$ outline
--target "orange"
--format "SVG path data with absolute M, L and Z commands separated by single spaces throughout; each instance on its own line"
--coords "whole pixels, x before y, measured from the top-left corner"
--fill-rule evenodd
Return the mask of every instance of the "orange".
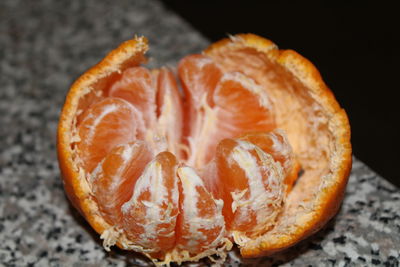
M 271 254 L 291 246 L 320 229 L 339 210 L 351 166 L 350 128 L 347 117 L 313 65 L 294 51 L 280 50 L 270 41 L 252 34 L 240 34 L 213 44 L 201 54 L 188 56 L 179 61 L 176 78 L 172 70 L 165 68 L 149 70 L 142 66 L 146 62 L 147 40 L 142 37 L 125 42 L 80 77 L 72 86 L 68 94 L 61 114 L 58 131 L 58 156 L 66 193 L 74 205 L 101 236 L 106 251 L 113 245 L 143 253 L 158 265 L 198 260 L 206 256 L 215 261 L 223 262 L 233 243 L 238 245 L 244 258 Z

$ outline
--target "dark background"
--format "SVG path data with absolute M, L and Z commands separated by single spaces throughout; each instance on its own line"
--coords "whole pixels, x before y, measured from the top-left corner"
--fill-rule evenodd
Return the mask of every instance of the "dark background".
M 320 71 L 325 81 L 334 93 L 337 99 L 349 116 L 352 129 L 353 154 L 385 178 L 400 187 L 400 178 L 397 170 L 400 166 L 398 125 L 400 121 L 398 109 L 400 105 L 398 97 L 400 69 L 399 60 L 399 48 L 400 22 L 397 7 L 382 1 L 368 2 L 352 2 L 344 3 L 332 1 L 239 1 L 213 1 L 212 5 L 204 1 L 185 1 L 163 0 L 166 6 L 179 14 L 210 40 L 216 41 L 230 34 L 251 32 L 272 40 L 281 48 L 295 50 L 313 62 Z

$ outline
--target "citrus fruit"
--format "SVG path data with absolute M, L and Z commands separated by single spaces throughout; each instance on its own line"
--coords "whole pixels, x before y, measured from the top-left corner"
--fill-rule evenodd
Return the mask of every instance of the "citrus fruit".
M 252 34 L 240 34 L 213 44 L 201 54 L 187 56 L 180 61 L 176 70 L 164 68 L 150 70 L 145 67 L 148 44 L 144 37 L 136 38 L 122 44 L 79 78 L 72 86 L 68 94 L 61 114 L 58 131 L 58 158 L 66 192 L 72 203 L 101 236 L 106 251 L 115 244 L 121 248 L 141 252 L 158 265 L 198 260 L 205 257 L 222 263 L 233 244 L 238 245 L 244 258 L 269 255 L 293 245 L 320 229 L 340 208 L 351 166 L 350 128 L 345 111 L 341 108 L 313 65 L 294 51 L 280 50 L 270 41 Z

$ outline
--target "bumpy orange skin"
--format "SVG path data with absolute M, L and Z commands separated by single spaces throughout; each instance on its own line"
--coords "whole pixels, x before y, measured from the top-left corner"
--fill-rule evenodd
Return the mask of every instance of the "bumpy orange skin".
M 343 198 L 351 167 L 351 160 L 350 127 L 346 113 L 339 105 L 332 93 L 324 83 L 319 72 L 313 64 L 292 50 L 280 50 L 270 41 L 252 34 L 243 34 L 235 36 L 244 40 L 246 46 L 254 48 L 263 53 L 289 71 L 305 85 L 317 98 L 327 112 L 334 115 L 340 126 L 335 129 L 336 143 L 341 149 L 341 153 L 338 157 L 340 168 L 333 173 L 335 184 L 320 193 L 321 204 L 313 213 L 312 219 L 297 227 L 295 231 L 288 235 L 279 236 L 271 240 L 266 239 L 259 243 L 254 244 L 250 242 L 241 247 L 241 254 L 245 257 L 254 257 L 272 254 L 292 246 L 317 231 L 330 219 L 337 213 Z M 79 101 L 95 83 L 98 89 L 108 85 L 97 82 L 103 78 L 117 76 L 128 67 L 136 66 L 146 61 L 144 55 L 148 48 L 146 39 L 142 37 L 125 42 L 106 56 L 102 61 L 83 74 L 72 86 L 66 98 L 59 122 L 57 143 L 58 159 L 66 193 L 72 203 L 99 234 L 110 227 L 99 214 L 97 205 L 90 195 L 86 184 L 81 181 L 80 170 L 73 161 L 76 152 L 71 148 L 74 119 L 79 108 Z M 204 53 L 207 54 L 227 46 L 231 43 L 232 39 L 225 39 L 210 46 Z M 121 247 L 120 243 L 116 243 Z

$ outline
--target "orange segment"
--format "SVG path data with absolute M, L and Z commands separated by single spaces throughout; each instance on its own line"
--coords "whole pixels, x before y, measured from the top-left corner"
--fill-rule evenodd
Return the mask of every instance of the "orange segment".
M 168 152 L 162 152 L 156 156 L 156 158 L 147 165 L 143 173 L 137 180 L 131 199 L 122 206 L 123 218 L 123 227 L 131 243 L 135 246 L 140 246 L 145 249 L 147 253 L 155 253 L 161 251 L 167 251 L 173 248 L 175 244 L 175 232 L 176 218 L 178 214 L 178 179 L 176 175 L 177 162 L 175 156 Z
M 233 73 L 225 73 L 218 84 L 213 98 L 215 103 L 218 108 L 218 118 L 220 123 L 218 126 L 221 131 L 229 132 L 233 138 L 244 131 L 267 131 L 271 130 L 275 127 L 274 118 L 272 111 L 273 107 L 271 102 L 264 88 L 255 83 L 252 79 L 238 72 Z
M 153 126 L 155 120 L 156 112 L 155 97 L 156 93 L 155 86 L 155 82 L 153 77 L 149 70 L 143 67 L 134 67 L 125 70 L 122 75 L 121 79 L 113 84 L 109 91 L 109 96 L 121 98 L 129 102 L 137 108 L 143 116 L 145 122 L 145 126 L 148 127 Z
M 245 131 L 269 131 L 275 127 L 272 104 L 264 88 L 255 83 L 252 79 L 238 72 L 233 72 L 223 73 L 221 69 L 208 57 L 201 55 L 194 55 L 184 58 L 179 65 L 179 74 L 182 81 L 183 87 L 188 99 L 189 108 L 185 108 L 188 115 L 185 121 L 187 129 L 185 133 L 188 139 L 189 153 L 191 154 L 187 162 L 197 168 L 199 168 L 210 161 L 217 145 L 219 141 L 225 138 L 237 137 Z
M 94 104 L 84 112 L 82 121 L 78 128 L 79 141 L 77 145 L 80 157 L 86 171 L 91 172 L 97 165 L 115 146 L 128 143 L 133 141 L 141 134 L 143 127 L 143 122 L 141 116 L 135 108 L 125 100 L 114 98 L 107 98 Z
M 180 78 L 185 96 L 184 139 L 185 145 L 188 146 L 187 152 L 192 156 L 188 160 L 188 164 L 193 165 L 196 160 L 196 149 L 204 146 L 198 144 L 202 141 L 206 141 L 209 129 L 205 125 L 211 125 L 207 122 L 208 118 L 209 108 L 213 106 L 213 101 L 212 96 L 216 86 L 222 76 L 222 70 L 210 58 L 203 55 L 189 55 L 181 60 L 178 67 L 179 78 Z
M 211 97 L 216 86 L 222 76 L 222 72 L 213 60 L 206 56 L 197 54 L 195 55 L 190 55 L 182 59 L 179 64 L 178 69 L 183 88 L 190 105 L 193 109 L 199 109 L 201 104 L 202 99 L 207 96 L 208 101 L 212 101 Z M 212 106 L 213 104 L 212 102 L 208 103 Z
M 192 168 L 185 166 L 178 168 L 178 175 L 181 182 L 180 193 L 180 213 L 178 217 L 177 232 L 177 248 L 187 251 L 194 254 L 199 253 L 208 249 L 212 249 L 221 244 L 225 235 L 225 224 L 222 212 L 223 200 L 215 200 L 205 187 L 202 180 Z
M 261 234 L 273 226 L 276 218 L 282 207 L 283 203 L 284 190 L 283 181 L 283 173 L 279 164 L 276 164 L 272 157 L 264 152 L 258 147 L 246 141 L 229 139 L 225 139 L 218 145 L 216 158 L 216 162 L 218 174 L 218 179 L 217 183 L 222 190 L 220 194 L 224 201 L 223 213 L 227 223 L 227 230 L 242 232 L 249 234 Z
M 273 107 L 265 90 L 258 85 L 251 79 L 239 73 L 224 73 L 216 87 L 213 97 L 215 105 L 212 111 L 207 111 L 207 120 L 204 120 L 203 129 L 204 132 L 199 136 L 200 142 L 198 152 L 198 158 L 195 166 L 201 166 L 210 161 L 219 141 L 226 138 L 235 138 L 244 132 L 255 131 L 267 131 L 272 130 L 275 126 L 274 117 L 272 113 Z M 209 138 L 203 136 L 208 134 Z
M 182 97 L 179 91 L 177 83 L 172 72 L 166 68 L 161 68 L 158 75 L 157 86 L 157 97 L 158 119 L 157 123 L 158 127 L 158 134 L 161 138 L 165 138 L 167 143 L 167 149 L 179 158 L 181 157 L 180 149 L 181 151 L 180 145 L 182 137 L 183 124 L 182 105 Z
M 91 187 L 96 200 L 103 215 L 110 224 L 120 225 L 121 217 L 121 205 L 131 198 L 133 191 L 133 187 L 136 181 L 143 171 L 148 162 L 151 160 L 152 154 L 146 144 L 140 140 L 135 142 L 118 146 L 113 149 L 98 166 L 91 175 Z
M 294 182 L 297 178 L 299 169 L 300 167 L 296 160 L 295 160 L 291 145 L 290 144 L 284 131 L 279 129 L 276 129 L 270 132 L 259 132 L 246 134 L 239 139 L 252 143 L 262 149 L 266 153 L 270 154 L 274 159 L 276 161 L 280 163 L 284 170 L 285 177 L 285 181 L 284 181 L 288 188 L 290 190 Z

